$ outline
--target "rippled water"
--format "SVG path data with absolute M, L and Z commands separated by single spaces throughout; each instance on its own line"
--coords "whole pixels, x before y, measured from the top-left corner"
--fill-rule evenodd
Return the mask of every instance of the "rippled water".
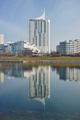
M 31 66 L 27 65 L 23 66 L 23 65 L 16 64 L 14 65 L 0 65 L 0 120 L 42 120 L 68 120 L 80 120 L 80 68 L 78 67 L 64 67 L 44 66 Z

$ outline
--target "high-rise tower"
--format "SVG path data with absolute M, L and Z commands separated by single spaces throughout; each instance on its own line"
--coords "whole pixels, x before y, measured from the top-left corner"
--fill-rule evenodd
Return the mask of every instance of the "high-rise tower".
M 2 34 L 0 34 L 0 44 L 4 44 L 4 35 Z
M 29 19 L 29 43 L 34 44 L 38 47 L 37 48 L 45 53 L 50 53 L 50 20 L 45 20 L 45 8 L 44 11 L 43 15 L 37 18 L 33 19 Z

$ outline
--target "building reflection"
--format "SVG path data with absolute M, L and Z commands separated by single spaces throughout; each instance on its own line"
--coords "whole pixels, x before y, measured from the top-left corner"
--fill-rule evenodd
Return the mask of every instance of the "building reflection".
M 1 66 L 0 71 L 0 82 L 4 82 L 4 74 L 8 76 L 8 79 L 21 78 L 28 78 L 29 80 L 29 99 L 34 99 L 40 101 L 44 106 L 45 108 L 45 98 L 50 98 L 50 66 L 34 66 L 36 67 L 32 66 L 21 66 L 17 64 L 12 66 L 6 67 Z
M 29 99 L 34 99 L 40 101 L 44 106 L 45 108 L 45 98 L 50 98 L 50 67 L 48 66 L 41 66 L 35 67 L 29 66 L 23 67 L 25 66 L 21 66 L 15 65 L 17 66 L 13 66 L 12 69 L 7 72 L 8 76 L 8 79 L 14 78 L 18 77 L 16 78 L 29 78 Z
M 3 83 L 4 81 L 4 73 L 0 73 L 0 83 Z
M 27 78 L 31 76 L 32 75 L 36 74 L 37 68 L 36 67 L 26 66 L 21 66 L 17 65 L 14 67 L 12 67 L 12 69 L 8 71 L 8 79 L 14 78 L 18 77 L 16 78 Z
M 45 98 L 50 98 L 50 66 L 36 66 L 38 67 L 34 66 L 36 67 L 32 66 L 21 66 L 17 64 L 15 66 L 9 67 L 9 69 L 1 67 L 3 68 L 1 69 L 0 70 L 2 73 L 3 71 L 5 75 L 6 73 L 8 77 L 8 79 L 17 78 L 29 78 L 29 99 L 34 99 L 40 101 L 44 106 L 45 108 Z M 3 79 L 3 77 L 4 79 L 3 74 L 0 75 L 1 79 L 0 77 L 0 82 L 4 81 Z
M 37 67 L 27 66 L 21 66 L 17 64 L 13 66 L 8 67 L 10 66 L 6 67 L 1 66 L 0 71 L 0 83 L 4 82 L 4 75 L 7 75 L 8 77 L 8 79 L 21 78 L 28 78 L 32 75 L 35 75 L 37 71 L 38 68 Z
M 47 66 L 42 67 L 44 66 L 39 66 L 37 70 L 36 74 L 29 77 L 29 99 L 34 99 L 39 101 L 43 103 L 42 104 L 44 105 L 45 108 L 45 98 L 50 98 L 50 68 L 51 67 Z
M 69 81 L 80 81 L 80 68 L 72 67 L 62 67 L 59 69 L 57 69 L 57 74 L 59 74 L 60 81 L 62 78 L 62 80 Z

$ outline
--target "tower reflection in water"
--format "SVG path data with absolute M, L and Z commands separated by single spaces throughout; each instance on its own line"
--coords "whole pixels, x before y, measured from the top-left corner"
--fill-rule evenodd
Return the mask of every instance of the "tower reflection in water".
M 41 104 L 43 104 L 45 108 L 45 98 L 50 98 L 50 66 L 39 66 L 35 67 L 31 66 L 21 66 L 17 64 L 13 66 L 8 67 L 10 68 L 8 70 L 6 66 L 4 70 L 2 66 L 2 68 L 0 68 L 1 73 L 0 74 L 0 82 L 4 82 L 4 74 L 7 74 L 8 78 L 8 79 L 21 78 L 28 78 L 29 80 L 29 99 L 34 99 L 39 101 L 43 103 Z
M 34 99 L 39 101 L 43 103 L 42 104 L 44 105 L 45 108 L 45 98 L 50 98 L 50 68 L 51 67 L 47 66 L 42 67 L 44 66 L 39 66 L 36 72 L 36 74 L 29 77 L 29 99 Z

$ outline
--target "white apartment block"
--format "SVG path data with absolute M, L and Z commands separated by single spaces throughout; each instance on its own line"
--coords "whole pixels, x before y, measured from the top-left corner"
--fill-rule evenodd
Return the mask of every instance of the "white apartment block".
M 70 40 L 58 43 L 60 44 L 56 46 L 56 51 L 60 51 L 61 55 L 67 55 L 71 54 L 78 53 L 80 52 L 80 39 L 75 39 L 77 40 Z
M 2 34 L 0 34 L 0 44 L 4 44 L 4 35 Z
M 29 43 L 34 44 L 36 45 L 39 50 L 44 52 L 45 53 L 50 53 L 50 20 L 45 20 L 45 9 L 43 15 L 37 18 L 31 19 L 29 19 Z

